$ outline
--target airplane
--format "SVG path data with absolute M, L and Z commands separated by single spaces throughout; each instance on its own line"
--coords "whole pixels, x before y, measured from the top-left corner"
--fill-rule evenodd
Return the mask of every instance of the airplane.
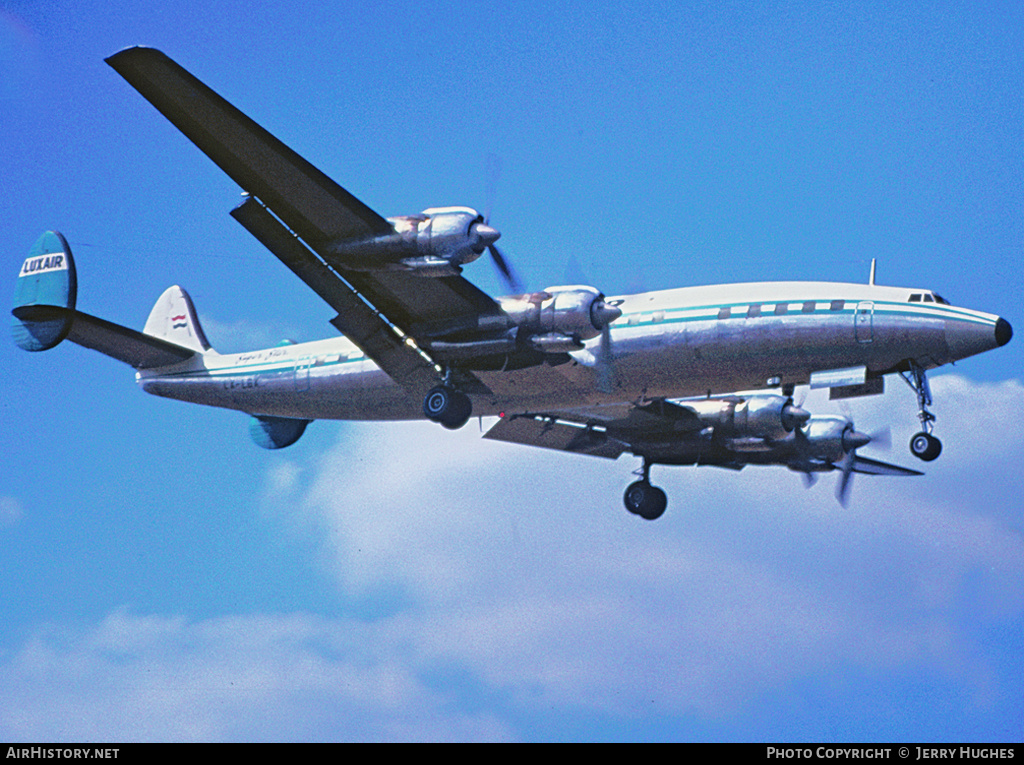
M 295 443 L 314 419 L 361 420 L 427 419 L 456 430 L 473 416 L 498 418 L 484 438 L 615 460 L 627 451 L 642 461 L 623 497 L 627 511 L 650 521 L 663 515 L 667 495 L 649 480 L 654 465 L 708 465 L 737 470 L 750 465 L 785 466 L 812 484 L 819 473 L 839 471 L 836 495 L 845 506 L 852 475 L 917 476 L 922 472 L 858 455 L 874 437 L 857 431 L 849 416 L 811 414 L 793 399 L 797 385 L 829 390 L 832 400 L 881 394 L 886 375 L 899 375 L 916 393 L 921 430 L 910 441 L 911 454 L 927 463 L 940 455 L 927 371 L 1008 344 L 1013 330 L 1005 318 L 953 305 L 933 290 L 876 285 L 874 260 L 867 284 L 799 281 L 714 285 L 610 296 L 589 285 L 563 285 L 532 292 L 521 289 L 486 217 L 469 207 L 435 207 L 414 215 L 381 217 L 159 50 L 134 46 L 105 61 L 242 188 L 244 201 L 229 213 L 338 313 L 330 322 L 342 336 L 222 356 L 211 348 L 186 290 L 173 285 L 159 297 L 141 332 L 77 311 L 77 271 L 66 238 L 53 230 L 40 236 L 20 269 L 13 312 L 14 341 L 29 352 L 47 350 L 67 339 L 133 366 L 138 384 L 146 393 L 249 413 L 251 438 L 262 448 L 279 449 Z M 463 268 L 487 252 L 514 294 L 491 298 L 462 276 Z

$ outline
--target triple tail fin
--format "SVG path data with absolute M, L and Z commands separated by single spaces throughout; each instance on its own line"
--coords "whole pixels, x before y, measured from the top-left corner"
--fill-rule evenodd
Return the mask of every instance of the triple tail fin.
M 211 347 L 199 322 L 192 300 L 185 290 L 176 285 L 169 288 L 159 297 L 150 314 L 143 330 L 144 334 L 202 353 L 210 351 Z
M 59 232 L 48 231 L 37 240 L 23 264 L 16 283 L 13 314 L 16 319 L 12 326 L 13 339 L 18 346 L 29 351 L 43 351 L 54 347 L 66 338 L 71 328 L 77 296 L 77 279 L 75 266 L 68 243 Z
M 177 286 L 167 290 L 158 302 L 143 333 L 76 310 L 77 279 L 74 261 L 66 240 L 59 232 L 48 231 L 39 238 L 21 268 L 15 290 L 12 333 L 15 343 L 27 351 L 43 351 L 53 348 L 65 339 L 105 354 L 139 369 L 148 369 L 180 363 L 210 349 L 195 317 L 195 311 L 186 293 Z M 162 330 L 154 316 L 167 310 L 170 324 Z M 186 318 L 184 327 L 175 326 L 182 315 Z M 154 322 L 153 333 L 149 332 L 150 322 Z

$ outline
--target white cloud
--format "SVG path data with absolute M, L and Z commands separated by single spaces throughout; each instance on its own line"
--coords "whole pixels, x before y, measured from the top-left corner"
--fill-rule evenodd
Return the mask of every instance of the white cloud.
M 839 671 L 871 677 L 918 677 L 955 685 L 981 708 L 998 707 L 1017 691 L 996 669 L 1005 658 L 983 636 L 1024 616 L 1024 542 L 1020 533 L 1018 475 L 1024 440 L 1015 424 L 1021 384 L 978 385 L 957 377 L 935 379 L 936 410 L 947 451 L 921 479 L 858 478 L 848 510 L 834 502 L 831 475 L 806 492 L 799 477 L 785 470 L 752 468 L 742 472 L 656 467 L 654 478 L 671 494 L 669 512 L 655 524 L 627 515 L 619 499 L 635 463 L 626 458 L 614 463 L 480 440 L 475 423 L 454 434 L 424 423 L 343 425 L 337 447 L 301 468 L 302 452 L 268 473 L 266 502 L 315 535 L 323 562 L 342 592 L 362 603 L 381 597 L 380 613 L 358 619 L 307 614 L 228 616 L 201 621 L 118 612 L 82 631 L 41 630 L 0 668 L 0 731 L 9 738 L 230 739 L 503 739 L 524 735 L 512 721 L 524 716 L 590 714 L 607 719 L 640 719 L 647 715 L 729 721 L 758 699 Z M 890 394 L 849 403 L 850 413 L 864 431 L 894 421 L 893 460 L 913 464 L 903 445 L 916 424 L 913 397 Z M 827 406 L 814 395 L 805 404 L 815 412 Z M 977 444 L 979 420 L 989 441 Z M 836 698 L 845 715 L 851 699 Z
M 232 616 L 191 623 L 181 618 L 137 616 L 119 610 L 89 630 L 64 635 L 57 627 L 39 631 L 0 671 L 0 731 L 8 740 L 284 740 L 307 738 L 332 740 L 501 739 L 509 737 L 508 729 L 490 715 L 463 713 L 449 709 L 443 697 L 427 686 L 388 641 L 381 640 L 380 627 L 351 621 L 337 622 L 310 615 Z
M 6 496 L 0 496 L 0 527 L 13 525 L 22 519 L 24 512 L 21 502 L 17 498 Z
M 670 491 L 670 512 L 654 525 L 626 515 L 618 500 L 634 466 L 626 457 L 615 463 L 482 441 L 473 425 L 453 435 L 426 424 L 356 426 L 335 452 L 324 458 L 306 504 L 329 539 L 330 563 L 342 586 L 357 595 L 378 588 L 401 587 L 418 607 L 407 615 L 406 635 L 437 659 L 465 664 L 496 687 L 601 709 L 637 708 L 657 696 L 667 710 L 714 714 L 771 686 L 845 661 L 872 671 L 927 664 L 959 675 L 971 650 L 948 614 L 960 605 L 964 577 L 981 570 L 987 619 L 1021 615 L 1024 547 L 1017 529 L 1002 522 L 1002 512 L 944 487 L 975 480 L 983 468 L 990 492 L 1015 505 L 1013 484 L 1024 441 L 1012 424 L 1022 390 L 1019 382 L 979 386 L 960 378 L 935 379 L 939 431 L 949 443 L 946 465 L 938 477 L 894 479 L 858 476 L 850 509 L 839 508 L 832 495 L 833 476 L 806 493 L 798 477 L 784 470 L 751 468 L 740 475 L 711 469 L 657 468 L 655 478 Z M 907 393 L 848 403 L 850 413 L 867 431 L 896 418 L 894 461 L 917 463 L 902 448 L 917 425 L 914 399 Z M 988 422 L 987 435 L 1004 446 L 997 456 L 975 442 L 978 416 Z M 815 412 L 829 408 L 815 393 L 805 404 Z

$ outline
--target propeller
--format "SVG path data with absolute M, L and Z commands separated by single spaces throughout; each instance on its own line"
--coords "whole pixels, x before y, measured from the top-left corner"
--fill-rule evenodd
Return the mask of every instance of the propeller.
M 494 246 L 494 242 L 500 237 L 500 233 L 484 221 L 482 222 L 475 222 L 470 226 L 469 233 L 470 237 L 474 240 L 472 247 L 474 252 L 481 254 L 485 248 L 490 248 Z
M 493 263 L 506 286 L 512 294 L 525 294 L 525 288 L 512 267 L 510 262 L 495 244 L 500 235 L 489 225 L 498 183 L 502 167 L 500 157 L 493 153 L 488 153 L 485 162 L 485 169 L 487 186 L 486 191 L 487 205 L 482 224 L 476 224 L 479 230 L 481 226 L 487 230 L 494 232 L 495 236 L 484 243 Z
M 506 258 L 495 244 L 492 242 L 487 245 L 492 261 L 499 272 L 510 293 L 517 294 L 523 294 L 525 290 L 522 283 Z
M 837 488 L 836 497 L 845 509 L 850 489 L 852 474 L 857 461 L 856 450 L 872 441 L 871 436 L 856 431 L 851 423 L 842 436 L 842 446 L 845 453 L 840 466 L 841 476 Z
M 618 306 L 619 301 L 606 301 L 602 294 L 592 305 L 590 311 L 592 324 L 601 331 L 600 343 L 597 350 L 595 367 L 598 373 L 598 389 L 604 393 L 611 393 L 615 385 L 614 359 L 610 324 L 622 316 L 622 310 Z
M 804 482 L 805 488 L 809 489 L 815 485 L 817 481 L 817 474 L 810 469 L 812 456 L 810 442 L 802 426 L 794 428 L 793 433 L 795 445 L 796 459 L 792 465 L 794 470 L 799 470 L 800 465 L 807 466 L 801 472 Z M 797 405 L 802 408 L 802 403 Z

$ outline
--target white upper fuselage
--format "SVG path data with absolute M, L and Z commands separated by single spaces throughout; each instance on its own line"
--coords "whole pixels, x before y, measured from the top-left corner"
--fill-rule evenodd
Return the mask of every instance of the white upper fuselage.
M 672 398 L 804 384 L 817 372 L 863 366 L 870 377 L 907 368 L 909 361 L 926 370 L 1002 345 L 999 316 L 948 305 L 928 290 L 827 282 L 780 282 L 702 286 L 613 297 L 623 315 L 611 324 L 611 380 L 598 368 L 599 338 L 588 341 L 585 348 L 571 353 L 569 362 L 510 371 L 473 371 L 493 393 L 472 396 L 475 415 L 551 410 L 657 398 Z M 345 337 L 335 338 L 236 354 L 207 353 L 176 366 L 138 372 L 138 382 L 148 393 L 256 414 L 309 419 L 421 419 L 422 401 L 407 394 Z

